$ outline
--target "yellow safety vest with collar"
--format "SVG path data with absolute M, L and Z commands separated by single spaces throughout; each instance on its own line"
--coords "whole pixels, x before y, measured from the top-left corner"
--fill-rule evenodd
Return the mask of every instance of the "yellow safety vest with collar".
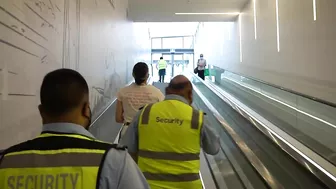
M 158 65 L 159 70 L 164 69 L 166 69 L 167 65 L 167 62 L 164 60 L 159 60 Z
M 138 126 L 139 136 L 139 143 L 138 164 L 152 189 L 201 189 L 202 185 L 199 177 L 200 163 L 199 159 L 201 138 L 201 129 L 203 121 L 203 113 L 180 101 L 176 100 L 166 100 L 161 102 L 149 105 L 144 108 L 141 113 Z
M 126 148 L 120 148 L 114 145 L 98 141 L 81 135 L 73 134 L 42 133 L 40 136 L 34 139 L 17 145 L 5 150 L 4 155 L 0 161 L 0 189 L 7 189 L 31 188 L 38 189 L 82 189 L 91 188 L 89 189 L 99 188 L 99 181 L 102 164 L 108 151 L 112 148 L 124 150 Z

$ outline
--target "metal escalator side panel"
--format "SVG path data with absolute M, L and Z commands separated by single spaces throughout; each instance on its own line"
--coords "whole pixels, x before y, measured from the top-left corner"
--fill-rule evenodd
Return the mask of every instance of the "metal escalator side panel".
M 248 120 L 250 120 L 252 124 L 262 132 L 270 139 L 303 166 L 310 172 L 314 174 L 317 178 L 321 179 L 325 184 L 331 188 L 335 188 L 336 180 L 335 175 L 336 171 L 335 167 L 329 162 L 289 135 L 262 117 L 251 110 L 251 109 L 232 97 L 231 95 L 220 89 L 213 84 L 209 82 L 202 82 L 220 98 L 224 101 L 229 102 L 228 104 L 240 114 Z
M 195 90 L 197 94 L 212 112 L 214 115 L 226 130 L 231 137 L 239 147 L 245 155 L 246 157 L 257 171 L 263 178 L 270 188 L 278 189 L 282 189 L 284 188 L 282 184 L 278 182 L 276 178 L 270 173 L 260 160 L 254 153 L 245 143 L 233 129 L 228 125 L 224 119 L 219 113 L 205 97 L 194 85 L 194 90 Z

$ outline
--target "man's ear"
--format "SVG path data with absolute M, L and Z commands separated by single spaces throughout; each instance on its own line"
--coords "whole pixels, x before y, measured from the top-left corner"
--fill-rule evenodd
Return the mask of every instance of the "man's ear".
M 42 123 L 45 124 L 46 120 L 46 116 L 42 105 L 41 103 L 38 107 L 38 109 L 42 119 Z
M 82 113 L 84 117 L 90 118 L 91 114 L 91 112 L 89 103 L 86 102 L 86 104 L 85 102 L 82 110 Z
M 40 105 L 42 104 L 38 105 L 38 109 L 41 115 L 42 115 L 43 109 L 42 105 Z
M 171 89 L 168 87 L 166 87 L 165 90 L 165 95 L 171 94 Z
M 193 101 L 193 91 L 191 90 L 188 91 L 188 95 L 190 102 L 191 105 Z

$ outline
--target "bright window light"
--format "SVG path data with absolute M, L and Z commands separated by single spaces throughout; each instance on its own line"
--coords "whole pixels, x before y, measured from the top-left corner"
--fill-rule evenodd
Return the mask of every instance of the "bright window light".
M 230 12 L 226 13 L 175 13 L 175 15 L 238 15 L 241 13 L 237 12 Z
M 257 39 L 257 20 L 256 5 L 256 0 L 253 0 L 254 6 L 254 27 L 255 39 Z
M 277 49 L 279 53 L 280 51 L 280 37 L 279 22 L 279 10 L 278 6 L 279 6 L 278 0 L 276 0 L 276 17 L 277 31 Z
M 316 0 L 313 0 L 313 9 L 314 21 L 316 21 Z
M 240 50 L 240 62 L 244 61 L 243 60 L 242 51 L 242 16 L 240 13 L 239 18 L 239 36 Z

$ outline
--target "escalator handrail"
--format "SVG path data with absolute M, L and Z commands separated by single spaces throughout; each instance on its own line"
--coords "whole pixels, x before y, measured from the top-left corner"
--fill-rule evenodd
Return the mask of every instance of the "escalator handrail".
M 191 74 L 206 86 L 212 91 L 220 98 L 248 120 L 251 121 L 252 125 L 254 126 L 266 135 L 270 139 L 282 149 L 291 156 L 299 163 L 305 167 L 308 171 L 313 173 L 316 177 L 321 179 L 326 185 L 330 186 L 330 185 L 334 186 L 336 181 L 336 169 L 334 165 L 316 153 L 300 142 L 295 139 L 264 118 L 230 95 L 209 82 L 204 81 L 198 78 L 195 74 L 190 72 Z
M 260 159 L 257 156 L 246 144 L 240 137 L 231 127 L 219 113 L 206 98 L 194 85 L 194 90 L 208 108 L 219 122 L 237 146 L 243 153 L 250 163 L 267 184 L 270 188 L 284 188 L 281 183 L 268 172 L 267 169 Z M 250 185 L 250 181 L 248 180 L 242 180 L 242 181 L 245 186 Z
M 295 91 L 291 89 L 286 88 L 270 83 L 253 77 L 244 75 L 239 73 L 235 72 L 225 69 L 220 68 L 216 66 L 213 66 L 216 68 L 222 70 L 227 71 L 229 72 L 245 78 L 255 81 L 259 83 L 265 84 L 265 85 L 273 87 L 281 90 L 284 91 L 297 95 L 322 104 L 330 106 L 334 108 L 336 108 L 336 104 L 332 102 L 328 101 L 315 97 L 305 94 Z
M 322 123 L 323 124 L 327 125 L 336 129 L 336 126 L 332 123 L 324 119 L 317 115 L 313 115 L 308 112 L 297 107 L 295 107 L 281 100 L 279 100 L 264 93 L 252 88 L 252 87 L 246 85 L 238 82 L 233 79 L 227 77 L 223 77 L 228 80 L 230 80 L 229 81 L 241 86 L 242 87 L 246 89 L 250 90 L 263 96 L 264 97 L 269 99 L 277 103 L 279 103 L 282 105 L 286 106 L 286 107 L 291 109 L 296 112 L 304 115 L 310 117 L 310 118 Z

